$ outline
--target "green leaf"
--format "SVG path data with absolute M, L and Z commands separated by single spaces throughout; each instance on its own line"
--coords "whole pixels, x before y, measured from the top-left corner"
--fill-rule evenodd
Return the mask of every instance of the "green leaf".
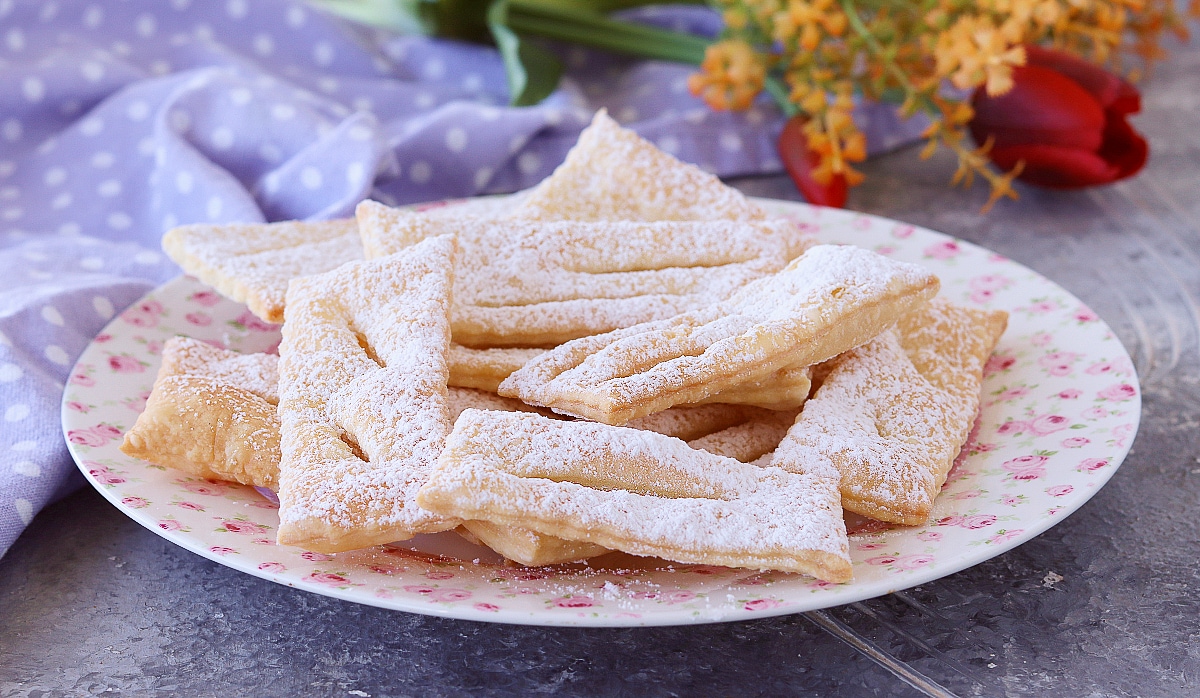
M 487 11 L 487 23 L 502 58 L 510 91 L 510 104 L 514 106 L 528 106 L 537 104 L 554 91 L 557 86 L 563 70 L 562 65 L 555 56 L 513 31 L 508 25 L 509 0 L 495 0 Z

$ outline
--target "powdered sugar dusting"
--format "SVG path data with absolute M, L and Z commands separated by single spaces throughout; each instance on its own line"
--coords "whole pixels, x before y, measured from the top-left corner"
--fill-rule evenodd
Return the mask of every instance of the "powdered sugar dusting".
M 736 190 L 721 183 L 719 179 L 693 165 L 681 162 L 617 123 L 601 109 L 554 173 L 531 190 L 525 201 L 514 213 L 516 217 L 546 220 L 753 220 L 765 218 L 765 213 Z
M 680 440 L 654 433 L 585 422 L 562 422 L 531 414 L 465 411 L 455 427 L 439 465 L 420 495 L 420 503 L 446 513 L 504 523 L 518 517 L 531 529 L 641 555 L 659 555 L 673 560 L 809 572 L 825 578 L 849 576 L 848 545 L 836 488 L 836 471 L 797 475 L 775 468 L 761 468 L 693 449 Z
M 250 310 L 268 322 L 278 323 L 282 321 L 287 282 L 292 278 L 329 271 L 347 262 L 363 258 L 354 219 L 318 222 L 290 221 L 270 224 L 192 225 L 175 228 L 163 236 L 162 245 L 165 252 L 187 272 L 206 282 L 231 299 L 246 303 Z
M 163 347 L 161 374 L 184 374 L 208 377 L 221 384 L 241 389 L 254 394 L 273 404 L 279 403 L 278 386 L 278 359 L 276 355 L 261 353 L 243 354 L 219 348 L 195 339 L 178 336 L 167 341 Z
M 449 529 L 458 524 L 415 507 L 416 491 L 437 459 L 450 426 L 445 355 L 449 344 L 448 308 L 455 243 L 451 237 L 433 238 L 388 258 L 349 264 L 327 274 L 293 280 L 289 287 L 287 315 L 280 352 L 280 405 L 282 458 L 280 465 L 280 543 L 305 543 L 314 549 L 341 550 L 407 538 L 417 533 Z
M 874 337 L 897 317 L 936 294 L 938 279 L 925 269 L 854 247 L 823 245 L 811 249 L 778 274 L 753 282 L 735 293 L 728 301 L 659 321 L 567 343 L 532 360 L 502 383 L 499 392 L 564 412 L 615 423 L 674 404 L 694 402 L 787 365 L 806 365 L 822 361 Z
M 813 243 L 788 220 L 742 223 L 730 221 L 682 222 L 547 222 L 493 219 L 471 216 L 433 216 L 363 203 L 360 207 L 361 234 L 368 258 L 388 254 L 434 234 L 453 234 L 462 249 L 457 266 L 452 319 L 455 342 L 476 346 L 533 346 L 546 345 L 672 315 L 719 301 L 747 283 L 779 270 Z

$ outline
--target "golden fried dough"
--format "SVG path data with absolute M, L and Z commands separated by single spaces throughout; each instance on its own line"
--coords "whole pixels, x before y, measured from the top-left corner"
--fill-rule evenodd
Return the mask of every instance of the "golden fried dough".
M 418 504 L 443 515 L 523 527 L 565 539 L 590 542 L 616 550 L 684 562 L 803 572 L 828 581 L 848 581 L 852 574 L 837 487 L 838 473 L 828 462 L 798 476 L 777 468 L 762 468 L 688 447 L 685 442 L 658 434 L 593 423 L 560 421 L 530 414 L 466 410 L 458 420 L 437 467 L 418 495 Z
M 804 366 L 823 361 L 875 337 L 901 315 L 926 303 L 938 291 L 938 278 L 919 266 L 895 261 L 869 251 L 848 246 L 822 245 L 811 249 L 779 273 L 754 282 L 736 292 L 729 300 L 667 319 L 568 342 L 530 361 L 501 384 L 499 393 L 564 413 L 616 425 L 673 405 L 698 402 L 744 382 L 757 380 L 785 366 Z
M 446 356 L 450 340 L 449 311 L 455 243 L 452 237 L 431 238 L 390 257 L 348 264 L 325 274 L 295 279 L 289 284 L 286 319 L 280 351 L 280 399 L 281 445 L 278 542 L 328 553 L 365 547 L 456 527 L 461 521 L 432 514 L 415 505 L 415 494 L 436 462 L 450 428 Z
M 917 525 L 927 522 L 935 499 L 974 422 L 979 407 L 983 366 L 1006 326 L 1007 312 L 969 309 L 938 298 L 924 308 L 904 316 L 891 331 L 833 360 L 821 387 L 807 403 L 788 437 L 807 445 L 829 457 L 842 473 L 842 505 L 849 511 L 888 522 Z

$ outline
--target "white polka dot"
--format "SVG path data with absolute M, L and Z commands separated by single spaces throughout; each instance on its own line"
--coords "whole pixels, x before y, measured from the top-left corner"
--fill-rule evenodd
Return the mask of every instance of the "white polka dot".
M 553 125 L 559 125 L 563 120 L 563 115 L 560 109 L 549 108 L 544 113 L 544 118 L 546 124 Z
M 236 105 L 241 106 L 247 104 L 252 100 L 253 96 L 252 92 L 247 88 L 236 88 L 229 91 L 229 99 Z
M 281 185 L 280 175 L 276 172 L 270 172 L 263 180 L 263 187 L 265 191 L 271 194 L 277 193 Z
M 15 186 L 8 186 L 0 190 L 0 198 L 8 200 L 14 200 L 20 196 L 20 189 Z
M 16 474 L 32 478 L 36 478 L 40 476 L 41 472 L 39 465 L 35 462 L 28 460 L 22 460 L 12 464 L 11 469 Z
M 104 128 L 104 123 L 101 119 L 94 117 L 83 120 L 80 124 L 80 131 L 85 135 L 90 136 L 94 136 L 100 133 Z
M 314 190 L 319 189 L 323 183 L 323 177 L 321 172 L 316 166 L 307 166 L 301 171 L 300 178 L 301 182 L 307 189 Z
M 474 173 L 474 185 L 476 190 L 482 190 L 489 182 L 493 174 L 492 168 L 482 167 Z
M 79 265 L 83 268 L 92 271 L 96 271 L 102 269 L 104 266 L 104 259 L 100 257 L 87 257 L 80 260 Z
M 688 122 L 694 124 L 698 124 L 706 120 L 708 116 L 708 109 L 704 108 L 699 108 L 690 110 L 684 114 L 684 119 Z
M 111 179 L 102 182 L 97 188 L 97 192 L 100 196 L 108 198 L 118 195 L 121 191 L 121 183 L 117 180 Z
M 161 259 L 161 255 L 157 252 L 146 250 L 137 253 L 134 257 L 135 264 L 148 265 L 157 264 Z
M 254 50 L 260 55 L 267 56 L 273 53 L 274 49 L 274 42 L 271 36 L 264 34 L 259 34 L 254 37 L 253 44 Z
M 220 127 L 213 131 L 211 138 L 212 145 L 219 150 L 226 150 L 233 146 L 234 140 L 234 133 L 229 127 Z
M 78 100 L 70 99 L 61 103 L 59 107 L 60 114 L 68 115 L 72 115 L 78 112 L 82 107 L 81 103 Z
M 178 11 L 182 11 L 187 9 L 191 5 L 191 0 L 171 0 L 172 7 Z
M 0 178 L 6 178 L 12 175 L 16 168 L 16 163 L 12 161 L 0 161 Z
M 19 207 L 12 207 L 4 209 L 4 210 L 0 217 L 7 221 L 14 221 L 22 217 L 24 213 L 23 209 Z
M 371 98 L 364 96 L 359 96 L 353 100 L 353 106 L 356 111 L 365 112 L 373 111 L 374 103 Z
M 465 76 L 462 82 L 463 89 L 469 92 L 477 92 L 483 88 L 483 80 L 478 74 L 472 73 Z
M 535 174 L 541 168 L 541 162 L 540 158 L 536 153 L 530 152 L 525 152 L 520 155 L 518 159 L 518 167 L 521 172 L 527 175 Z
M 19 517 L 25 526 L 29 525 L 33 519 L 34 515 L 32 504 L 27 499 L 21 498 L 13 499 L 13 505 L 17 512 Z
M 282 153 L 279 147 L 271 143 L 264 143 L 259 147 L 258 152 L 263 159 L 269 162 L 276 162 L 282 158 Z
M 170 230 L 178 225 L 178 218 L 173 214 L 168 213 L 164 217 L 162 222 L 162 226 L 163 230 Z
M 49 323 L 60 327 L 65 326 L 65 321 L 61 314 L 54 306 L 46 305 L 41 309 L 41 315 L 44 320 Z
M 298 28 L 304 25 L 307 17 L 306 13 L 301 7 L 293 6 L 288 9 L 286 16 L 286 21 L 289 27 L 294 28 Z
M 409 176 L 414 183 L 421 184 L 427 183 L 432 178 L 432 168 L 429 163 L 422 161 L 416 161 L 411 165 Z
M 57 210 L 61 210 L 70 206 L 73 201 L 72 195 L 68 192 L 62 192 L 51 200 L 52 209 Z
M 138 153 L 147 157 L 155 154 L 157 145 L 153 137 L 148 136 L 139 140 L 137 147 Z
M 14 28 L 7 33 L 5 37 L 5 41 L 10 51 L 18 52 L 24 49 L 25 45 L 25 37 L 23 32 L 18 28 Z
M 22 253 L 22 255 L 25 259 L 34 262 L 41 262 L 49 260 L 49 255 L 41 251 L 31 250 L 27 250 Z
M 111 45 L 110 50 L 114 53 L 121 56 L 129 56 L 132 50 L 129 44 L 123 41 L 113 41 Z
M 86 27 L 91 28 L 96 28 L 103 22 L 103 12 L 100 7 L 93 5 L 86 10 L 83 16 L 83 22 Z
M 22 93 L 27 100 L 34 103 L 39 102 L 45 97 L 45 85 L 41 79 L 33 76 L 24 79 L 22 83 Z
M 296 108 L 289 104 L 276 104 L 271 109 L 271 116 L 277 120 L 291 120 L 296 114 Z
M 333 46 L 327 42 L 322 41 L 317 43 L 314 47 L 313 52 L 313 59 L 318 65 L 327 66 L 333 62 L 335 54 Z
M 720 136 L 719 142 L 721 147 L 726 151 L 735 152 L 742 148 L 742 141 L 739 135 L 735 133 L 725 133 Z
M 323 77 L 318 80 L 318 87 L 323 91 L 327 93 L 333 93 L 338 91 L 340 87 L 340 83 L 336 79 L 329 77 Z
M 352 140 L 361 141 L 366 141 L 371 139 L 373 135 L 373 130 L 365 125 L 357 124 L 349 128 L 347 133 Z
M 29 416 L 30 412 L 29 406 L 25 404 L 15 404 L 8 407 L 4 416 L 5 420 L 9 422 L 15 422 L 20 421 Z
M 149 14 L 143 14 L 138 17 L 135 23 L 135 30 L 138 35 L 144 38 L 152 37 L 155 33 L 157 28 L 155 17 Z
M 445 144 L 448 149 L 453 152 L 460 153 L 464 151 L 467 145 L 468 139 L 466 131 L 460 127 L 453 127 L 447 131 L 445 138 Z
M 680 144 L 678 138 L 672 135 L 668 135 L 660 137 L 656 142 L 657 146 L 662 150 L 670 154 L 676 154 L 679 152 Z
M 223 201 L 220 197 L 214 196 L 208 200 L 206 207 L 206 213 L 209 219 L 215 219 L 220 216 L 223 209 Z
M 213 40 L 213 32 L 212 27 L 204 23 L 200 23 L 194 28 L 193 33 L 195 37 L 201 41 L 206 42 Z
M 766 117 L 762 110 L 756 107 L 746 111 L 745 116 L 746 120 L 749 124 L 757 126 L 765 122 Z
M 127 213 L 117 211 L 110 214 L 106 219 L 107 224 L 112 228 L 118 230 L 123 230 L 129 228 L 132 223 L 132 219 Z
M 59 226 L 58 231 L 57 231 L 59 235 L 68 237 L 77 236 L 81 233 L 81 227 L 78 223 L 72 222 L 68 222 Z
M 10 448 L 14 451 L 21 452 L 27 452 L 35 450 L 38 445 L 38 441 L 29 440 L 14 443 Z
M 22 136 L 23 128 L 21 122 L 14 117 L 5 121 L 0 127 L 0 131 L 5 139 L 11 142 L 19 140 Z
M 115 311 L 113 304 L 107 297 L 101 296 L 95 296 L 92 300 L 92 304 L 93 308 L 99 317 L 106 320 L 111 318 Z
M 365 166 L 360 162 L 356 162 L 348 164 L 346 171 L 346 176 L 348 183 L 352 186 L 356 186 L 360 185 L 365 177 Z
M 188 130 L 191 124 L 191 116 L 185 111 L 181 109 L 174 109 L 169 116 L 169 121 L 172 128 L 178 133 L 182 133 Z
M 57 345 L 48 345 L 44 350 L 44 354 L 48 360 L 55 364 L 64 366 L 69 364 L 70 358 L 66 351 Z
M 150 112 L 150 106 L 144 101 L 138 100 L 129 104 L 126 110 L 126 114 L 132 121 L 140 121 L 146 118 Z
M 424 63 L 423 70 L 424 77 L 429 80 L 438 80 L 445 76 L 446 69 L 446 65 L 444 61 L 439 58 L 432 58 Z
M 23 374 L 22 370 L 17 365 L 9 363 L 0 364 L 0 382 L 6 383 L 13 382 L 22 378 Z
M 229 16 L 234 19 L 242 19 L 248 14 L 248 6 L 246 0 L 229 0 L 226 5 L 226 11 Z
M 419 108 L 424 109 L 428 109 L 436 104 L 436 98 L 431 94 L 427 92 L 422 92 L 417 94 L 414 100 L 414 104 Z
M 189 171 L 179 171 L 175 177 L 175 186 L 178 192 L 186 194 L 192 191 L 194 183 L 194 177 Z
M 618 113 L 617 118 L 619 122 L 626 123 L 638 120 L 639 113 L 635 107 L 625 107 Z
M 80 69 L 81 73 L 86 80 L 93 83 L 100 81 L 103 77 L 105 73 L 105 68 L 101 63 L 94 61 L 87 61 L 81 64 Z
M 479 114 L 480 118 L 485 121 L 494 121 L 499 119 L 501 112 L 497 108 L 488 106 L 480 109 Z
M 102 151 L 94 154 L 91 159 L 92 166 L 101 169 L 111 167 L 115 162 L 115 158 L 112 153 Z
M 48 186 L 57 186 L 63 183 L 66 178 L 66 170 L 57 166 L 46 171 L 43 178 L 44 183 Z

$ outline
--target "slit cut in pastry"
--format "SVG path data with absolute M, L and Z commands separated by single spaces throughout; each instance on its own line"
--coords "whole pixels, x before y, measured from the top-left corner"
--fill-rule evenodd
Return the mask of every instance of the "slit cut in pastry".
M 697 403 L 738 384 L 756 380 L 787 366 L 806 366 L 829 359 L 878 335 L 898 317 L 924 304 L 938 292 L 938 277 L 916 265 L 898 262 L 866 250 L 847 246 L 820 245 L 809 250 L 780 273 L 748 284 L 727 301 L 671 318 L 568 342 L 533 359 L 501 383 L 499 393 L 560 412 L 615 425 L 679 404 Z
M 414 535 L 452 529 L 462 522 L 435 515 L 415 505 L 415 494 L 436 462 L 450 428 L 446 355 L 450 337 L 448 317 L 455 243 L 452 237 L 432 238 L 393 256 L 371 261 L 350 263 L 325 274 L 294 279 L 289 286 L 279 365 L 281 444 L 278 543 L 323 552 L 336 552 L 407 539 Z M 358 448 L 360 454 L 342 437 L 345 433 Z
M 653 433 L 593 423 L 553 420 L 537 415 L 467 410 L 458 420 L 437 467 L 418 495 L 420 505 L 447 516 L 525 527 L 556 537 L 594 543 L 614 550 L 684 562 L 801 572 L 832 582 L 848 581 L 852 574 L 835 468 L 815 454 L 805 474 L 794 474 L 778 468 L 763 468 L 693 449 L 680 440 Z
M 474 347 L 546 346 L 702 307 L 723 299 L 748 282 L 778 271 L 815 242 L 789 221 L 547 222 L 465 216 L 431 216 L 363 201 L 356 210 L 366 258 L 385 256 L 434 235 L 453 234 L 460 243 L 452 312 L 453 337 L 456 343 Z
M 935 500 L 958 453 L 968 437 L 979 408 L 983 366 L 1006 328 L 1007 312 L 965 308 L 939 297 L 928 305 L 901 318 L 894 328 L 865 344 L 834 359 L 820 387 L 806 405 L 788 437 L 827 455 L 841 472 L 842 504 L 847 510 L 876 520 L 918 526 L 928 521 Z

